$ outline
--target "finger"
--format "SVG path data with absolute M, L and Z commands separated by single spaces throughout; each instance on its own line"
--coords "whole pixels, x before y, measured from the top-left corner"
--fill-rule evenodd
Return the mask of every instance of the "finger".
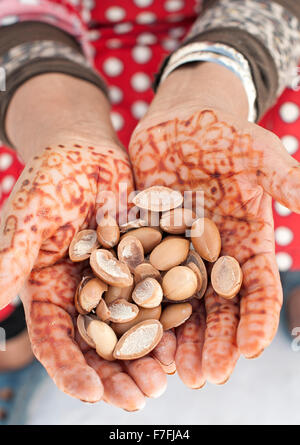
M 176 367 L 180 378 L 188 387 L 196 389 L 201 388 L 205 383 L 205 379 L 202 368 L 202 353 L 204 342 L 205 328 L 206 324 L 205 319 L 205 310 L 202 302 L 194 302 L 194 311 L 188 321 L 186 322 L 176 330 L 177 340 L 177 349 L 175 359 Z
M 45 197 L 37 192 L 34 192 L 34 182 L 20 179 L 13 190 L 2 216 L 0 231 L 0 286 L 2 290 L 0 297 L 0 309 L 16 296 L 30 273 L 38 256 L 39 250 L 44 238 L 54 235 L 59 219 L 60 210 L 52 197 Z M 52 213 L 55 208 L 55 215 Z M 49 258 L 49 251 L 47 255 Z
M 152 352 L 152 356 L 158 361 L 163 370 L 167 374 L 174 374 L 176 371 L 175 357 L 176 351 L 177 342 L 176 340 L 176 336 L 174 332 L 170 330 L 164 331 L 162 339 L 156 347 Z
M 215 384 L 221 384 L 226 382 L 230 376 L 238 359 L 239 354 L 236 342 L 236 334 L 239 318 L 239 307 L 238 296 L 231 300 L 226 300 L 215 293 L 210 285 L 205 295 L 206 321 L 206 328 L 202 362 L 203 372 L 208 381 Z
M 103 386 L 96 372 L 88 366 L 79 347 L 74 338 L 74 328 L 72 316 L 74 312 L 73 298 L 76 287 L 79 266 L 71 264 L 67 261 L 62 264 L 32 272 L 30 276 L 22 290 L 21 295 L 24 305 L 29 334 L 33 351 L 37 358 L 45 367 L 50 376 L 61 390 L 70 395 L 84 401 L 93 402 L 100 400 L 103 394 Z
M 98 189 L 95 204 L 95 208 L 96 222 L 99 223 L 103 216 L 107 213 L 113 215 L 120 225 L 127 222 L 128 204 L 130 202 L 129 197 L 134 190 L 132 168 L 127 154 L 124 149 L 110 150 L 108 152 L 108 156 L 102 153 L 98 157 L 97 161 L 100 166 L 98 180 Z
M 257 126 L 257 139 L 254 143 L 254 148 L 258 148 L 259 158 L 258 167 L 256 173 L 259 184 L 263 187 L 265 191 L 280 203 L 296 213 L 300 213 L 300 165 L 295 159 L 290 156 L 284 147 L 279 138 L 272 133 Z
M 103 399 L 108 403 L 112 405 L 123 409 L 127 411 L 135 411 L 143 409 L 146 401 L 145 397 L 134 381 L 124 370 L 120 362 L 111 362 L 104 360 L 97 355 L 95 351 L 90 351 L 85 354 L 86 361 L 97 373 L 104 385 L 104 394 Z
M 240 320 L 237 333 L 237 343 L 240 351 L 245 357 L 250 358 L 257 356 L 269 345 L 277 331 L 282 303 L 282 291 L 279 274 L 274 253 L 262 253 L 252 257 L 243 264 L 242 268 L 244 277 L 243 281 L 242 296 L 240 304 Z
M 50 303 L 38 302 L 33 302 L 30 313 L 29 334 L 33 351 L 37 359 L 41 362 L 56 385 L 64 392 L 71 396 L 87 402 L 95 402 L 101 400 L 103 393 L 103 386 L 96 372 L 86 364 L 84 357 L 74 339 L 73 323 L 71 317 L 62 309 Z
M 149 356 L 147 356 L 142 358 L 135 360 L 125 362 L 125 367 L 128 373 L 132 378 L 143 393 L 148 397 L 153 398 L 157 398 L 161 396 L 165 391 L 167 387 L 167 380 L 166 376 L 161 367 L 156 361 L 155 359 Z
M 16 297 L 26 278 L 29 274 L 39 251 L 40 241 L 36 235 L 36 226 L 33 221 L 31 226 L 27 223 L 23 224 L 22 221 L 26 217 L 11 215 L 3 215 L 3 223 L 0 230 L 0 285 L 1 289 L 0 300 L 0 309 L 7 305 L 12 299 Z

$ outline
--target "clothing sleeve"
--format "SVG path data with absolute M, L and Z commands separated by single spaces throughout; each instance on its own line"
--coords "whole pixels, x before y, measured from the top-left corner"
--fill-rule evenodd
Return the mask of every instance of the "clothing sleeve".
M 92 55 L 88 40 L 86 17 L 80 6 L 81 2 L 76 2 L 64 0 L 36 0 L 32 1 L 16 0 L 1 0 L 0 5 L 0 110 L 0 139 L 7 145 L 12 146 L 5 133 L 5 119 L 7 110 L 12 97 L 18 88 L 29 79 L 40 74 L 52 72 L 67 74 L 90 82 L 99 87 L 102 91 L 106 92 L 105 84 L 93 67 L 92 62 Z
M 203 9 L 181 46 L 181 48 L 193 42 L 207 42 L 224 44 L 233 48 L 246 58 L 250 66 L 252 76 L 256 89 L 257 96 L 256 100 L 257 118 L 261 117 L 264 113 L 274 103 L 285 87 L 291 84 L 298 77 L 297 68 L 300 57 L 300 1 L 285 0 L 204 0 Z M 164 63 L 158 75 L 158 82 L 168 62 L 169 57 Z

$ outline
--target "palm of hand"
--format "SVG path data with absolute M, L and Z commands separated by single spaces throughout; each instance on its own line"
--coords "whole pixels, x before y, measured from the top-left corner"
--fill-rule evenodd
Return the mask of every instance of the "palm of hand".
M 87 143 L 80 145 L 72 143 L 49 147 L 29 162 L 18 181 L 4 211 L 1 230 L 2 238 L 0 254 L 0 269 L 6 272 L 0 277 L 3 302 L 7 299 L 15 296 L 22 286 L 21 297 L 24 304 L 29 332 L 34 353 L 43 364 L 59 388 L 71 395 L 86 401 L 94 402 L 103 397 L 107 401 L 128 410 L 135 410 L 141 408 L 145 402 L 144 394 L 154 397 L 164 390 L 166 385 L 165 376 L 158 364 L 152 358 L 147 357 L 128 364 L 103 361 L 80 337 L 75 326 L 74 294 L 80 278 L 80 272 L 84 266 L 80 263 L 72 263 L 66 258 L 69 245 L 75 233 L 79 230 L 96 227 L 96 217 L 98 209 L 107 203 L 107 190 L 117 196 L 120 183 L 126 183 L 129 194 L 133 189 L 131 168 L 126 154 L 117 146 L 112 145 L 107 148 L 91 146 Z
M 203 303 L 195 303 L 194 313 L 187 323 L 177 330 L 178 346 L 176 356 L 177 369 L 184 382 L 189 386 L 197 388 L 203 386 L 206 380 L 216 383 L 222 383 L 228 379 L 240 354 L 250 357 L 258 355 L 271 341 L 277 329 L 282 299 L 281 285 L 275 259 L 272 211 L 270 193 L 282 203 L 293 207 L 294 211 L 299 211 L 299 199 L 294 199 L 299 186 L 299 172 L 296 162 L 285 153 L 275 136 L 252 124 L 247 124 L 246 132 L 238 123 L 234 127 L 227 118 L 218 119 L 216 112 L 208 110 L 197 113 L 185 120 L 174 119 L 151 127 L 147 126 L 147 116 L 131 140 L 130 151 L 137 187 L 141 189 L 157 184 L 163 185 L 182 191 L 203 191 L 205 214 L 216 222 L 220 230 L 222 241 L 222 254 L 234 256 L 241 264 L 244 276 L 243 285 L 240 296 L 228 301 L 216 295 L 209 286 Z M 279 164 L 282 170 L 275 171 Z M 285 182 L 288 173 L 289 185 Z

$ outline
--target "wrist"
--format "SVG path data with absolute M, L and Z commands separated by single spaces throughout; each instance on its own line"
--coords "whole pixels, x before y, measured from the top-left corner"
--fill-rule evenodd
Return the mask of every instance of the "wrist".
M 102 91 L 92 84 L 64 74 L 49 73 L 34 77 L 28 81 L 17 90 L 11 101 L 6 118 L 6 130 L 9 138 L 25 161 L 51 144 L 62 144 L 72 140 L 80 142 L 88 141 L 90 144 L 101 145 L 119 144 L 110 119 L 110 104 Z
M 195 63 L 183 65 L 170 74 L 159 87 L 154 100 L 147 114 L 150 113 L 165 115 L 167 113 L 169 118 L 176 117 L 180 118 L 185 116 L 187 108 L 190 114 L 199 110 L 209 108 L 247 120 L 248 114 L 248 99 L 241 80 L 232 72 L 229 69 L 214 63 L 205 62 L 203 63 Z

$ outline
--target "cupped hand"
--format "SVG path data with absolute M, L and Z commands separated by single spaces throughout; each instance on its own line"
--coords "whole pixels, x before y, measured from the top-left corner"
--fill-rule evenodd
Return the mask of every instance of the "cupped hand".
M 195 103 L 191 107 L 179 102 L 177 110 L 171 107 L 169 113 L 164 108 L 162 99 L 157 107 L 157 101 L 139 124 L 130 142 L 130 155 L 138 190 L 154 185 L 163 185 L 182 191 L 204 191 L 205 215 L 215 221 L 221 233 L 222 245 L 221 255 L 234 256 L 241 265 L 244 277 L 240 295 L 229 301 L 218 296 L 209 286 L 203 300 L 193 300 L 194 311 L 190 319 L 182 326 L 177 329 L 177 340 L 176 365 L 180 377 L 189 387 L 200 388 L 207 381 L 219 384 L 224 383 L 232 372 L 240 354 L 248 358 L 256 357 L 269 345 L 276 333 L 282 301 L 282 292 L 274 248 L 274 236 L 271 197 L 296 212 L 300 213 L 300 166 L 286 151 L 277 136 L 250 122 L 245 118 L 230 114 L 218 109 L 205 109 Z
M 156 397 L 162 393 L 166 386 L 166 377 L 161 367 L 155 359 L 149 356 L 130 363 L 104 361 L 86 345 L 77 332 L 75 320 L 74 294 L 84 265 L 68 260 L 68 248 L 73 237 L 77 231 L 88 228 L 95 228 L 97 211 L 105 204 L 107 190 L 118 198 L 121 184 L 126 184 L 128 193 L 133 190 L 132 172 L 127 153 L 113 141 L 105 146 L 90 144 L 88 140 L 70 138 L 46 147 L 29 161 L 13 190 L 2 214 L 2 223 L 0 231 L 0 307 L 4 306 L 20 292 L 25 309 L 29 333 L 34 353 L 44 366 L 58 387 L 68 394 L 85 401 L 94 402 L 101 399 L 127 410 L 137 410 L 145 405 L 145 396 Z

